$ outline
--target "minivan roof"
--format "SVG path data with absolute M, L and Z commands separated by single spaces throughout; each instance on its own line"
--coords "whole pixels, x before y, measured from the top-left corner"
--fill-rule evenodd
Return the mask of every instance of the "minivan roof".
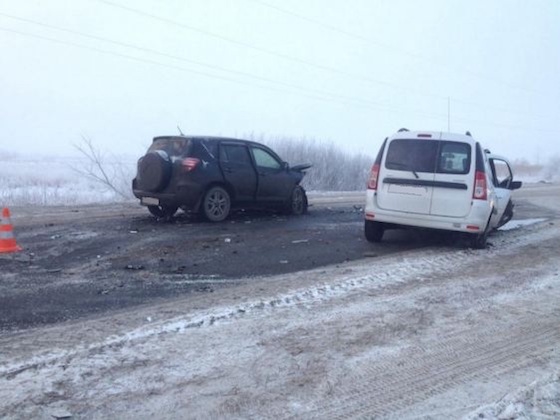
M 390 137 L 390 139 L 407 139 L 430 140 L 443 140 L 458 141 L 465 142 L 470 144 L 474 144 L 477 142 L 469 135 L 449 132 L 437 131 L 399 131 Z

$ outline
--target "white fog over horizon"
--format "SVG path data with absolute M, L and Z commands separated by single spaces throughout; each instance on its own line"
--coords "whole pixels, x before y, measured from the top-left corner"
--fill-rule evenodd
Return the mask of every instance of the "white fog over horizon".
M 0 45 L 4 65 L 0 76 L 2 128 L 0 151 L 3 155 L 75 156 L 82 137 L 89 138 L 99 149 L 120 156 L 141 157 L 154 136 L 179 133 L 177 126 L 186 134 L 302 139 L 313 139 L 333 144 L 348 152 L 375 155 L 383 139 L 403 126 L 413 130 L 469 132 L 495 153 L 541 165 L 560 155 L 560 74 L 557 70 L 560 59 L 560 3 L 552 0 L 523 1 L 441 0 L 414 1 L 270 0 L 170 0 L 163 3 L 152 0 L 62 0 L 17 2 L 0 0 Z

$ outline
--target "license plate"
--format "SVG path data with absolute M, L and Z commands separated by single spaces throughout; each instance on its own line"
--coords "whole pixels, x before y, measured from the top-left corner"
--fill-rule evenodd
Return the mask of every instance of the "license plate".
M 427 187 L 423 186 L 409 185 L 391 184 L 388 189 L 389 193 L 418 196 L 423 196 L 427 195 Z
M 142 197 L 141 200 L 141 204 L 146 205 L 154 205 L 156 206 L 160 204 L 159 201 L 159 199 L 151 197 Z

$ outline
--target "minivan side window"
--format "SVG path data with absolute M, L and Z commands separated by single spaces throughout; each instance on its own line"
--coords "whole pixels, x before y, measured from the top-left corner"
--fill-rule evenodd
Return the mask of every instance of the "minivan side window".
M 493 178 L 493 182 L 496 187 L 501 188 L 509 188 L 510 185 L 513 178 L 513 175 L 510 167 L 507 162 L 496 158 L 490 159 Z

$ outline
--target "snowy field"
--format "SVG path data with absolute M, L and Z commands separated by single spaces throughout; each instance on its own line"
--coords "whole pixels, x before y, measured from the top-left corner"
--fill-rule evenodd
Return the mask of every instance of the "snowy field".
M 0 154 L 0 202 L 4 206 L 13 206 L 34 205 L 38 206 L 86 204 L 111 202 L 128 198 L 132 199 L 131 182 L 136 170 L 136 160 L 130 157 L 117 159 L 113 158 L 106 160 L 104 166 L 111 180 L 116 188 L 123 193 L 125 198 L 92 177 L 88 174 L 100 174 L 88 159 L 77 157 L 36 157 L 26 158 L 4 154 Z
M 103 159 L 103 167 L 114 190 L 93 177 L 101 177 L 101 173 L 91 160 L 84 157 L 52 157 L 38 156 L 26 158 L 0 150 L 0 203 L 4 206 L 15 206 L 34 205 L 41 206 L 104 203 L 134 199 L 131 190 L 131 182 L 135 174 L 137 158 L 131 156 L 121 157 L 109 156 Z M 514 178 L 529 183 L 560 181 L 560 167 L 553 158 L 550 164 L 538 171 L 531 167 L 522 166 Z M 329 180 L 325 179 L 322 183 L 326 187 L 320 190 L 308 191 L 316 195 L 329 194 L 333 189 L 328 186 Z

